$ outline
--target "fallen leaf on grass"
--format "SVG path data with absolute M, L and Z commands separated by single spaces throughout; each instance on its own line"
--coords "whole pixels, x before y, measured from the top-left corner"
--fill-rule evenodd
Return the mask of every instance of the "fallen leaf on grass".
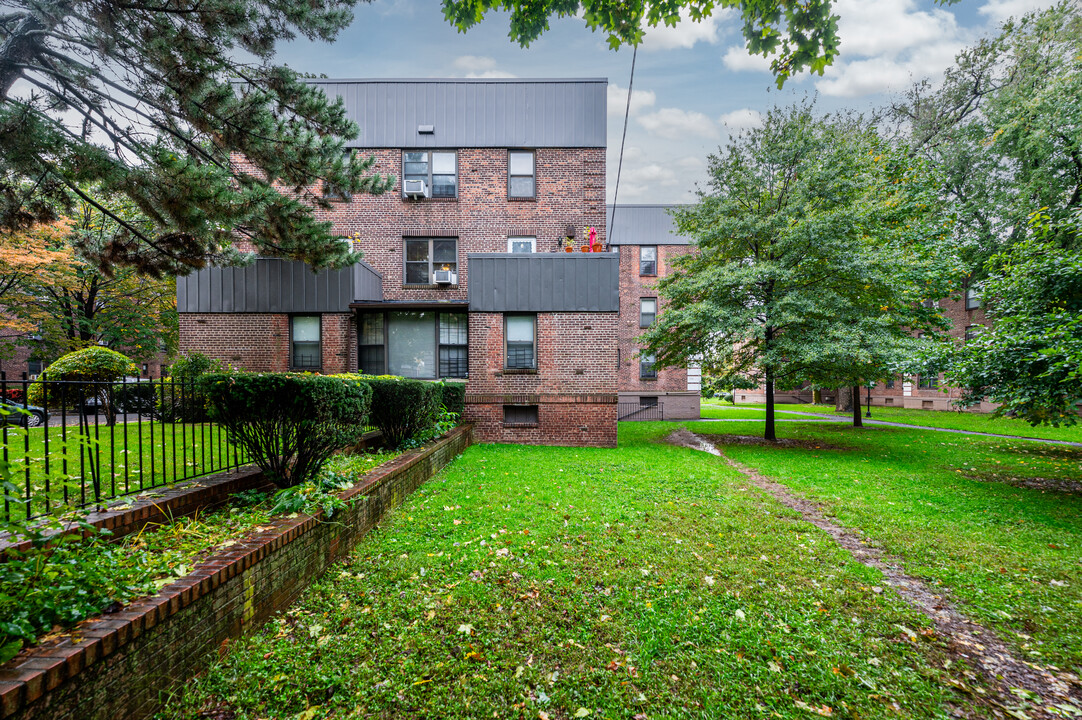
M 584 708 L 580 707 L 574 714 L 574 718 L 582 718 L 586 717 L 591 714 L 591 710 Z

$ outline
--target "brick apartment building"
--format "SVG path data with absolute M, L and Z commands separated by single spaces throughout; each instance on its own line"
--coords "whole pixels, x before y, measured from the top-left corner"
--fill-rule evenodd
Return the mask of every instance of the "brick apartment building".
M 700 370 L 696 367 L 687 369 L 656 367 L 650 356 L 642 356 L 636 339 L 654 320 L 663 309 L 657 290 L 657 281 L 671 272 L 673 259 L 693 251 L 689 238 L 677 234 L 670 212 L 674 205 L 621 205 L 615 208 L 610 205 L 607 213 L 610 242 L 620 255 L 620 305 L 618 339 L 618 385 L 621 419 L 698 419 L 700 415 Z
M 247 369 L 269 371 L 365 372 L 428 379 L 467 379 L 466 418 L 475 422 L 478 438 L 487 441 L 610 446 L 616 443 L 620 257 L 613 252 L 578 252 L 591 226 L 605 245 L 606 80 L 454 80 L 313 80 L 331 97 L 341 97 L 362 132 L 352 152 L 377 158 L 373 172 L 397 176 L 396 187 L 381 196 L 342 197 L 324 187 L 335 208 L 316 213 L 364 254 L 365 262 L 344 270 L 313 273 L 301 263 L 265 258 L 245 268 L 210 268 L 178 280 L 181 350 L 203 352 Z M 566 237 L 574 236 L 575 253 L 564 252 Z
M 862 405 L 870 400 L 871 406 L 880 406 L 935 410 L 958 410 L 953 403 L 961 397 L 962 389 L 946 385 L 942 374 L 934 376 L 897 376 L 885 382 L 878 382 L 872 389 L 862 388 L 860 401 Z M 962 297 L 942 299 L 934 302 L 951 325 L 948 334 L 958 342 L 966 342 L 971 338 L 976 329 L 990 324 L 975 291 L 967 289 Z M 776 391 L 775 398 L 777 403 L 809 403 L 813 400 L 810 388 L 792 391 Z M 735 397 L 737 403 L 765 403 L 765 391 L 761 388 L 748 390 L 736 390 Z M 990 412 L 997 408 L 996 404 L 983 401 L 972 409 L 982 412 Z M 830 402 L 834 400 L 834 390 L 823 390 L 823 400 Z

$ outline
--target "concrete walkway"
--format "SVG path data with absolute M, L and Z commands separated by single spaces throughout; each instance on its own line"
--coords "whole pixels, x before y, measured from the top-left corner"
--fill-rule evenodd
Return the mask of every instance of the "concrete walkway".
M 910 424 L 862 418 L 862 422 L 866 425 L 875 425 L 904 428 L 929 430 L 957 434 L 1038 442 L 1074 447 L 1082 447 L 1082 442 L 1077 442 L 988 433 Z M 842 423 L 852 423 L 852 417 L 797 411 L 775 409 L 775 413 L 804 416 L 800 419 L 784 418 L 775 417 L 775 422 L 819 422 L 824 421 Z M 703 418 L 698 422 L 765 422 L 765 418 L 761 420 L 744 418 Z M 757 410 L 765 413 L 765 409 L 739 406 L 744 410 Z

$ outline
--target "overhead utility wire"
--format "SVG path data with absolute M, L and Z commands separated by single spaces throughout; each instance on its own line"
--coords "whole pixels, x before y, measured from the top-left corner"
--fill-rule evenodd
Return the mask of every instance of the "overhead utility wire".
M 613 230 L 615 225 L 619 188 L 627 129 L 629 120 L 629 113 L 633 89 L 635 66 L 637 54 L 637 44 L 633 47 L 633 52 L 629 82 L 623 131 L 614 194 L 613 210 L 608 229 L 608 239 L 610 246 L 614 238 Z

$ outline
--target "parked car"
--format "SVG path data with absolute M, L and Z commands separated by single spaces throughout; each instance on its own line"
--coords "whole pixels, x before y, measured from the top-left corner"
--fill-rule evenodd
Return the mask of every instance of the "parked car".
M 29 405 L 25 406 L 21 404 L 0 400 L 0 406 L 7 411 L 0 414 L 0 425 L 17 425 L 25 427 L 37 427 L 45 425 L 48 421 L 49 415 L 45 409 L 37 406 Z M 26 410 L 30 414 L 25 414 L 22 410 Z

